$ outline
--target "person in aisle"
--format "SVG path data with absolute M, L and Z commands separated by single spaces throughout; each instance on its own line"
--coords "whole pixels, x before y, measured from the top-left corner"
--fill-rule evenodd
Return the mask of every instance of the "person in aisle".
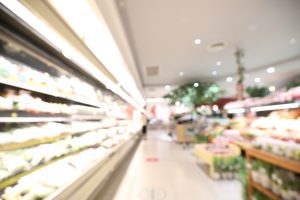
M 147 136 L 146 138 L 147 134 L 147 128 L 148 120 L 146 114 L 142 114 L 142 129 L 143 139 L 146 140 Z

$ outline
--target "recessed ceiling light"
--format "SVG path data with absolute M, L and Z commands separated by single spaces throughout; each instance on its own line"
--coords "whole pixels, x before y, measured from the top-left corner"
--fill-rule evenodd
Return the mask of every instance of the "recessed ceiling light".
M 194 87 L 198 87 L 199 86 L 199 82 L 198 84 L 197 82 L 193 84 Z
M 179 101 L 176 101 L 175 105 L 178 106 L 181 104 Z
M 269 89 L 270 92 L 274 92 L 276 90 L 275 86 L 270 86 Z
M 295 44 L 296 43 L 296 39 L 295 38 L 291 38 L 289 42 L 291 45 Z
M 165 88 L 166 90 L 170 90 L 170 85 L 166 85 Z
M 212 72 L 213 77 L 214 76 L 217 75 L 217 71 L 215 70 L 213 71 Z
M 201 43 L 201 40 L 199 39 L 195 39 L 194 42 L 197 46 L 198 45 Z
M 216 64 L 218 66 L 220 66 L 222 64 L 221 61 L 217 61 Z
M 273 67 L 269 67 L 269 69 L 268 67 L 266 71 L 269 73 L 271 73 L 275 72 L 275 68 Z
M 228 82 L 232 82 L 233 78 L 231 77 L 227 77 L 226 80 Z
M 183 76 L 185 74 L 183 72 L 179 72 L 179 76 Z
M 257 83 L 261 82 L 261 79 L 258 77 L 257 77 L 253 80 Z
M 219 110 L 218 105 L 213 105 L 212 110 L 213 108 L 213 111 L 217 112 Z

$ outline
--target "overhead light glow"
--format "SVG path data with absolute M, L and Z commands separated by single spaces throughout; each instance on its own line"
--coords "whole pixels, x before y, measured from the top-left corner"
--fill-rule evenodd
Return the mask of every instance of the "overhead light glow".
M 234 109 L 231 109 L 227 110 L 227 113 L 230 114 L 235 114 L 244 113 L 245 111 L 245 109 L 243 108 L 238 108 Z
M 194 87 L 198 87 L 199 86 L 199 82 L 198 84 L 197 82 L 193 84 Z
M 185 74 L 183 72 L 179 72 L 179 76 L 183 76 Z
M 296 39 L 295 38 L 291 38 L 289 42 L 291 45 L 295 44 L 296 43 Z
M 213 105 L 212 110 L 213 108 L 213 111 L 217 112 L 219 110 L 218 105 Z
M 257 83 L 261 82 L 261 79 L 258 77 L 257 77 L 253 80 Z
M 181 103 L 178 101 L 176 101 L 175 105 L 178 106 L 180 106 Z
M 213 77 L 214 76 L 217 75 L 217 71 L 215 70 L 213 71 L 212 72 Z
M 166 85 L 165 88 L 166 90 L 170 90 L 170 85 Z
M 5 5 L 6 7 L 23 20 L 28 24 L 38 33 L 43 36 L 55 47 L 60 50 L 64 56 L 71 60 L 88 73 L 95 78 L 104 84 L 108 88 L 112 90 L 122 98 L 126 101 L 131 104 L 139 110 L 143 111 L 142 107 L 145 103 L 143 98 L 139 95 L 133 95 L 135 100 L 131 97 L 125 92 L 119 88 L 116 88 L 114 83 L 105 75 L 91 62 L 67 41 L 58 34 L 23 5 L 18 1 L 12 0 L 4 1 L 6 0 L 1 0 L 1 3 Z
M 197 46 L 198 45 L 201 43 L 201 40 L 199 39 L 195 39 L 194 42 Z
M 148 103 L 160 103 L 165 101 L 165 99 L 163 98 L 147 98 L 146 101 Z
M 221 64 L 221 61 L 217 61 L 216 64 L 217 66 L 221 66 L 222 62 Z
M 233 78 L 231 77 L 227 77 L 226 80 L 228 82 L 232 82 Z
M 128 69 L 128 64 L 124 58 L 102 14 L 97 12 L 93 7 L 92 3 L 88 1 L 82 0 L 78 0 L 73 2 L 60 0 L 61 1 L 49 1 L 49 3 L 53 8 L 62 18 L 89 49 L 103 65 L 117 80 L 130 96 L 141 105 L 144 105 L 145 103 L 144 99 L 131 73 Z M 78 13 L 80 13 L 82 17 L 78 18 Z M 71 55 L 74 57 L 69 51 L 67 55 Z M 103 48 L 104 45 L 107 48 Z
M 267 73 L 271 73 L 275 72 L 275 68 L 274 67 L 271 67 L 267 68 L 266 72 L 267 70 Z
M 276 90 L 275 86 L 270 86 L 269 89 L 270 92 L 274 92 Z
M 264 111 L 275 110 L 288 109 L 297 108 L 299 107 L 299 103 L 296 102 L 294 103 L 281 104 L 275 105 L 264 106 L 254 107 L 250 109 L 250 110 L 254 112 Z

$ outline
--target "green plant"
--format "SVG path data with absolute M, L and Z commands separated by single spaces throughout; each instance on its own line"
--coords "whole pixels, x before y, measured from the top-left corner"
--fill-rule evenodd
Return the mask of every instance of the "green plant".
M 205 104 L 210 104 L 217 101 L 222 94 L 224 93 L 217 84 L 213 83 L 203 82 L 198 82 L 198 86 L 196 87 L 195 88 L 193 83 L 191 83 L 183 85 L 172 91 L 163 97 L 169 99 L 169 104 L 171 105 L 175 105 L 178 101 L 186 105 L 190 105 L 195 106 Z
M 266 96 L 270 93 L 267 87 L 259 87 L 255 86 L 253 87 L 247 87 L 246 91 L 250 97 L 262 97 Z
M 208 136 L 203 134 L 196 134 L 195 136 L 197 140 L 198 143 L 208 143 Z
M 255 200 L 269 200 L 271 199 L 262 193 L 256 190 L 255 189 L 253 195 L 255 198 Z
M 291 82 L 287 85 L 287 90 L 291 89 L 291 88 L 300 86 L 300 80 L 295 81 Z

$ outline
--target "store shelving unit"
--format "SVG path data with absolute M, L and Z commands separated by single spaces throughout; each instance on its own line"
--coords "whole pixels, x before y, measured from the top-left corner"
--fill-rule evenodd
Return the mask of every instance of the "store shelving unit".
M 39 87 L 26 84 L 15 81 L 8 80 L 0 77 L 0 84 L 25 90 L 29 91 L 46 95 L 53 97 L 59 98 L 64 100 L 79 104 L 93 107 L 100 108 L 100 104 L 99 104 L 95 102 L 89 102 L 88 100 L 84 100 L 77 97 L 71 98 L 73 97 L 67 97 L 58 93 L 52 92 L 45 89 L 39 88 Z
M 71 158 L 77 158 L 80 154 L 100 149 L 105 149 L 105 153 L 83 170 L 74 177 L 63 187 L 59 188 L 46 199 L 87 199 L 97 187 L 103 183 L 138 140 L 139 136 L 139 129 L 133 128 L 135 121 L 129 118 L 125 109 L 129 105 L 103 86 L 100 82 L 81 70 L 76 64 L 69 60 L 61 57 L 61 52 L 57 52 L 51 45 L 38 36 L 31 33 L 23 23 L 19 24 L 22 29 L 16 28 L 16 24 L 20 23 L 20 19 L 14 19 L 14 15 L 10 13 L 5 20 L 7 24 L 12 22 L 11 26 L 4 25 L 0 21 L 0 55 L 3 63 L 0 67 L 0 92 L 1 96 L 0 107 L 0 134 L 4 134 L 0 149 L 1 176 L 0 181 L 0 199 L 5 192 L 7 187 L 14 187 L 19 181 L 60 162 L 67 162 Z M 19 169 L 14 162 L 13 167 L 1 160 L 10 159 L 10 156 L 22 160 L 23 164 Z M 47 73 L 49 79 L 40 81 L 33 75 Z M 34 102 L 27 108 L 26 103 L 32 99 L 42 103 L 36 105 Z M 6 52 L 5 45 L 13 47 L 13 52 Z M 59 129 L 46 129 L 54 124 L 58 125 Z M 66 82 L 70 84 L 67 89 L 63 87 Z M 29 131 L 30 136 L 22 137 Z M 53 106 L 53 111 L 45 106 Z M 26 133 L 21 131 L 29 127 Z M 79 131 L 75 128 L 80 124 Z M 7 199 L 15 199 L 14 196 Z M 95 94 L 94 97 L 88 94 Z M 0 11 L 4 8 L 0 6 Z M 76 80 L 75 84 L 71 80 Z M 107 118 L 108 122 L 104 123 Z
M 274 165 L 293 172 L 300 174 L 300 162 L 299 162 L 292 160 L 279 156 L 273 154 L 265 151 L 252 148 L 248 148 L 246 152 L 246 156 L 248 164 L 249 163 L 251 163 L 251 159 L 254 158 L 270 163 Z M 251 177 L 251 170 L 252 169 L 248 168 L 248 179 L 249 181 L 248 186 L 248 190 L 249 200 L 251 199 L 253 192 L 254 188 L 258 190 L 273 200 L 280 200 L 281 198 L 269 190 L 265 188 L 259 184 L 254 182 Z

